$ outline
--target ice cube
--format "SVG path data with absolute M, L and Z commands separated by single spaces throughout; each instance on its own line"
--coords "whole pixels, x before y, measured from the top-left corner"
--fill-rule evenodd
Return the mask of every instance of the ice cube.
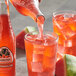
M 66 40 L 67 39 L 68 39 L 76 34 L 75 33 L 68 25 L 67 27 L 61 30 L 62 33 Z
M 43 59 L 44 47 L 41 45 L 34 45 L 33 51 L 33 55 L 32 62 L 34 62 L 38 63 L 43 61 Z
M 44 46 L 42 45 L 34 45 L 34 49 L 33 53 L 36 54 L 43 54 L 44 52 Z
M 32 72 L 43 72 L 43 67 L 42 63 L 36 62 L 31 62 L 32 70 Z
M 61 29 L 65 27 L 65 23 L 61 20 L 57 20 L 56 19 L 55 24 L 59 29 Z
M 64 43 L 64 47 L 72 47 L 72 40 L 65 40 Z
M 35 62 L 42 62 L 43 58 L 43 54 L 33 54 L 33 58 L 32 61 Z

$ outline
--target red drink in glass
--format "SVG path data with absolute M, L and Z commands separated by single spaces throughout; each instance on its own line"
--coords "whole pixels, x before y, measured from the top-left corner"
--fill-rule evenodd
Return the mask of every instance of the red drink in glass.
M 27 34 L 25 37 L 25 42 L 26 54 L 27 60 L 28 72 L 29 76 L 54 76 L 55 75 L 54 71 L 55 73 L 55 69 L 56 57 L 57 47 L 57 43 L 58 39 L 56 34 L 52 33 L 43 34 L 43 39 L 40 39 L 38 36 L 40 35 L 36 34 L 34 35 L 30 33 L 31 34 Z
M 57 35 L 58 33 L 59 38 L 58 45 L 58 53 L 63 54 L 70 54 L 76 56 L 76 12 L 74 11 L 60 11 L 62 12 L 57 12 L 53 14 L 53 25 L 54 31 Z

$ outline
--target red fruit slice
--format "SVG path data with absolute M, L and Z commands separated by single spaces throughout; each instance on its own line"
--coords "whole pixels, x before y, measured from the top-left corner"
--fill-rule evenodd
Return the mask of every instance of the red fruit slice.
M 64 63 L 64 59 L 62 57 L 61 59 L 57 61 L 56 66 L 56 73 L 55 71 L 56 76 L 65 76 Z
M 27 26 L 26 28 L 19 33 L 16 37 L 16 47 L 21 49 L 24 50 L 25 49 L 24 42 L 24 37 L 27 33 L 31 32 L 36 31 L 36 28 L 35 27 Z
M 25 49 L 24 44 L 24 38 L 25 34 L 26 34 L 24 30 L 23 31 L 19 33 L 16 37 L 16 47 L 19 48 L 23 49 L 24 50 Z
M 71 55 L 65 54 L 64 57 L 63 57 L 59 60 L 57 61 L 56 66 L 56 70 L 55 75 L 58 76 L 76 76 L 76 57 Z

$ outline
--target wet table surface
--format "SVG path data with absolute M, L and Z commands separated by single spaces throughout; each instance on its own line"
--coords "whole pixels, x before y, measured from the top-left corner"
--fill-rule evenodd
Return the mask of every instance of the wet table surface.
M 45 21 L 44 30 L 48 30 L 53 31 L 52 24 L 52 14 L 54 11 L 63 10 L 76 10 L 75 6 L 76 8 L 76 0 L 42 0 L 42 2 L 40 4 L 40 8 L 42 11 L 44 15 L 46 20 Z M 11 4 L 10 5 L 10 12 L 11 22 L 13 29 L 15 33 L 16 36 L 23 28 L 24 30 L 24 27 L 29 26 L 37 26 L 37 25 L 31 18 L 26 16 L 26 17 L 19 14 Z M 17 52 L 16 65 L 16 76 L 28 76 L 27 71 L 27 67 L 26 58 L 25 51 L 23 50 L 17 49 L 16 52 L 17 50 L 16 54 Z

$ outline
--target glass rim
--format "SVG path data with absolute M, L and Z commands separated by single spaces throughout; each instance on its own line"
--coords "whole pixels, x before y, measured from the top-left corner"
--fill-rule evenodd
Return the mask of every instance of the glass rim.
M 36 17 L 36 22 L 38 22 L 38 18 L 41 17 L 43 17 L 45 22 L 45 18 L 43 14 L 42 15 L 38 14 Z M 43 23 L 42 22 L 42 24 L 43 24 Z
M 72 10 L 61 10 L 53 12 L 53 17 L 57 16 L 56 15 L 68 13 L 72 14 L 76 14 L 76 11 Z
M 44 31 L 45 32 L 45 35 L 49 34 L 51 36 L 54 37 L 54 40 L 52 40 L 53 43 L 55 41 L 57 42 L 59 37 L 55 32 L 50 32 L 50 31 Z M 38 32 L 38 31 L 33 31 L 33 32 L 30 32 L 26 34 L 26 35 L 24 36 L 24 40 L 30 41 L 29 42 L 33 42 L 34 40 L 27 39 L 30 37 L 31 35 L 28 37 L 29 34 L 33 33 L 33 32 Z M 34 39 L 37 39 L 37 38 L 34 38 Z M 38 34 L 36 34 L 37 36 Z M 53 35 L 53 34 L 55 34 Z M 54 36 L 54 35 L 56 35 Z M 35 35 L 35 34 L 34 35 Z M 27 37 L 28 37 L 28 38 Z

